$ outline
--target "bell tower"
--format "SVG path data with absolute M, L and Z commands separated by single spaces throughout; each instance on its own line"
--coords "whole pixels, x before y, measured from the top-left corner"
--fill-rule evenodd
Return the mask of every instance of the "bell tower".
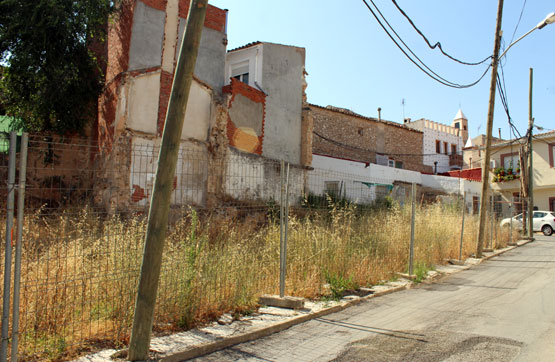
M 460 134 L 462 137 L 463 143 L 464 145 L 467 141 L 469 136 L 468 127 L 468 120 L 464 114 L 461 109 L 459 109 L 452 123 L 452 127 L 459 129 L 460 129 Z

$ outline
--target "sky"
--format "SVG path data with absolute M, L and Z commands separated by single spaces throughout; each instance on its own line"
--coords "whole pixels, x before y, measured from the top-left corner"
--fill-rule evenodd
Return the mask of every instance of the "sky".
M 431 79 L 408 60 L 381 28 L 362 0 L 279 0 L 209 0 L 210 4 L 228 10 L 228 50 L 255 41 L 272 42 L 306 48 L 307 94 L 308 102 L 322 106 L 331 105 L 348 109 L 369 117 L 377 117 L 377 108 L 381 106 L 383 119 L 401 123 L 404 118 L 418 119 L 423 118 L 450 125 L 460 107 L 469 121 L 470 137 L 486 133 L 486 129 L 491 71 L 475 86 L 464 89 L 449 88 Z M 493 54 L 497 7 L 496 0 L 397 0 L 398 4 L 432 43 L 441 42 L 444 51 L 458 59 L 468 62 L 477 62 Z M 502 61 L 509 111 L 517 130 L 524 135 L 528 126 L 529 69 L 534 68 L 533 87 L 533 115 L 536 124 L 548 130 L 555 129 L 555 23 L 535 31 L 513 46 Z M 407 45 L 435 72 L 451 82 L 466 84 L 476 81 L 486 69 L 488 65 L 470 66 L 457 63 L 444 56 L 437 50 L 430 49 L 390 0 L 374 0 L 381 12 Z M 505 47 L 535 26 L 555 9 L 555 0 L 505 0 L 502 19 L 503 43 Z M 510 133 L 507 116 L 496 91 L 493 136 L 498 137 L 500 127 L 503 139 L 509 139 Z M 525 3 L 520 23 L 516 26 Z

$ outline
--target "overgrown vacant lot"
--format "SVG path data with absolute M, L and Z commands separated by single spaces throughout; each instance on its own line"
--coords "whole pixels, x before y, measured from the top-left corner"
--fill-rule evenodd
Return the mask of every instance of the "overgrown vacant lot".
M 126 345 L 129 337 L 146 224 L 145 215 L 101 217 L 85 209 L 77 213 L 63 213 L 57 216 L 31 215 L 25 219 L 22 271 L 20 342 L 20 358 L 25 359 L 68 359 L 92 349 Z M 265 293 L 277 294 L 279 289 L 279 219 L 271 211 L 252 213 L 247 217 L 232 217 L 214 213 L 210 214 L 187 209 L 181 219 L 171 226 L 165 246 L 154 331 L 159 334 L 186 329 L 212 320 L 223 313 L 245 314 L 256 310 L 258 296 Z M 323 210 L 292 212 L 289 219 L 286 294 L 311 298 L 326 298 L 338 296 L 343 289 L 374 285 L 394 277 L 395 272 L 406 271 L 409 251 L 410 231 L 410 206 L 402 207 L 394 203 L 391 207 L 364 210 L 348 204 L 332 204 Z M 424 273 L 435 264 L 450 258 L 458 258 L 461 224 L 461 205 L 444 205 L 440 203 L 417 207 L 415 242 L 416 273 Z M 477 219 L 466 216 L 463 255 L 469 256 L 476 249 Z M 508 234 L 496 233 L 498 245 L 506 245 Z

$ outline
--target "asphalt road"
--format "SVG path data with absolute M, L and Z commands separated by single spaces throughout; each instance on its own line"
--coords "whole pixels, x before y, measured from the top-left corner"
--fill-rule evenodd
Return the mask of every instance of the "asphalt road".
M 537 236 L 536 241 L 489 260 L 469 270 L 457 273 L 436 283 L 372 299 L 338 313 L 304 323 L 268 337 L 239 345 L 199 358 L 193 361 L 446 361 L 555 361 L 555 237 Z

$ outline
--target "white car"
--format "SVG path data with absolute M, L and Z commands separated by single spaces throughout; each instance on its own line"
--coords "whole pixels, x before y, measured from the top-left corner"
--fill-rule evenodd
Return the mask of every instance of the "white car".
M 544 235 L 549 236 L 553 234 L 555 230 L 555 212 L 547 211 L 533 211 L 533 231 L 541 231 Z M 522 229 L 522 221 L 523 215 L 519 214 L 512 218 L 513 227 L 517 229 Z M 506 218 L 501 221 L 500 226 L 503 227 L 509 227 L 511 222 L 511 218 Z

